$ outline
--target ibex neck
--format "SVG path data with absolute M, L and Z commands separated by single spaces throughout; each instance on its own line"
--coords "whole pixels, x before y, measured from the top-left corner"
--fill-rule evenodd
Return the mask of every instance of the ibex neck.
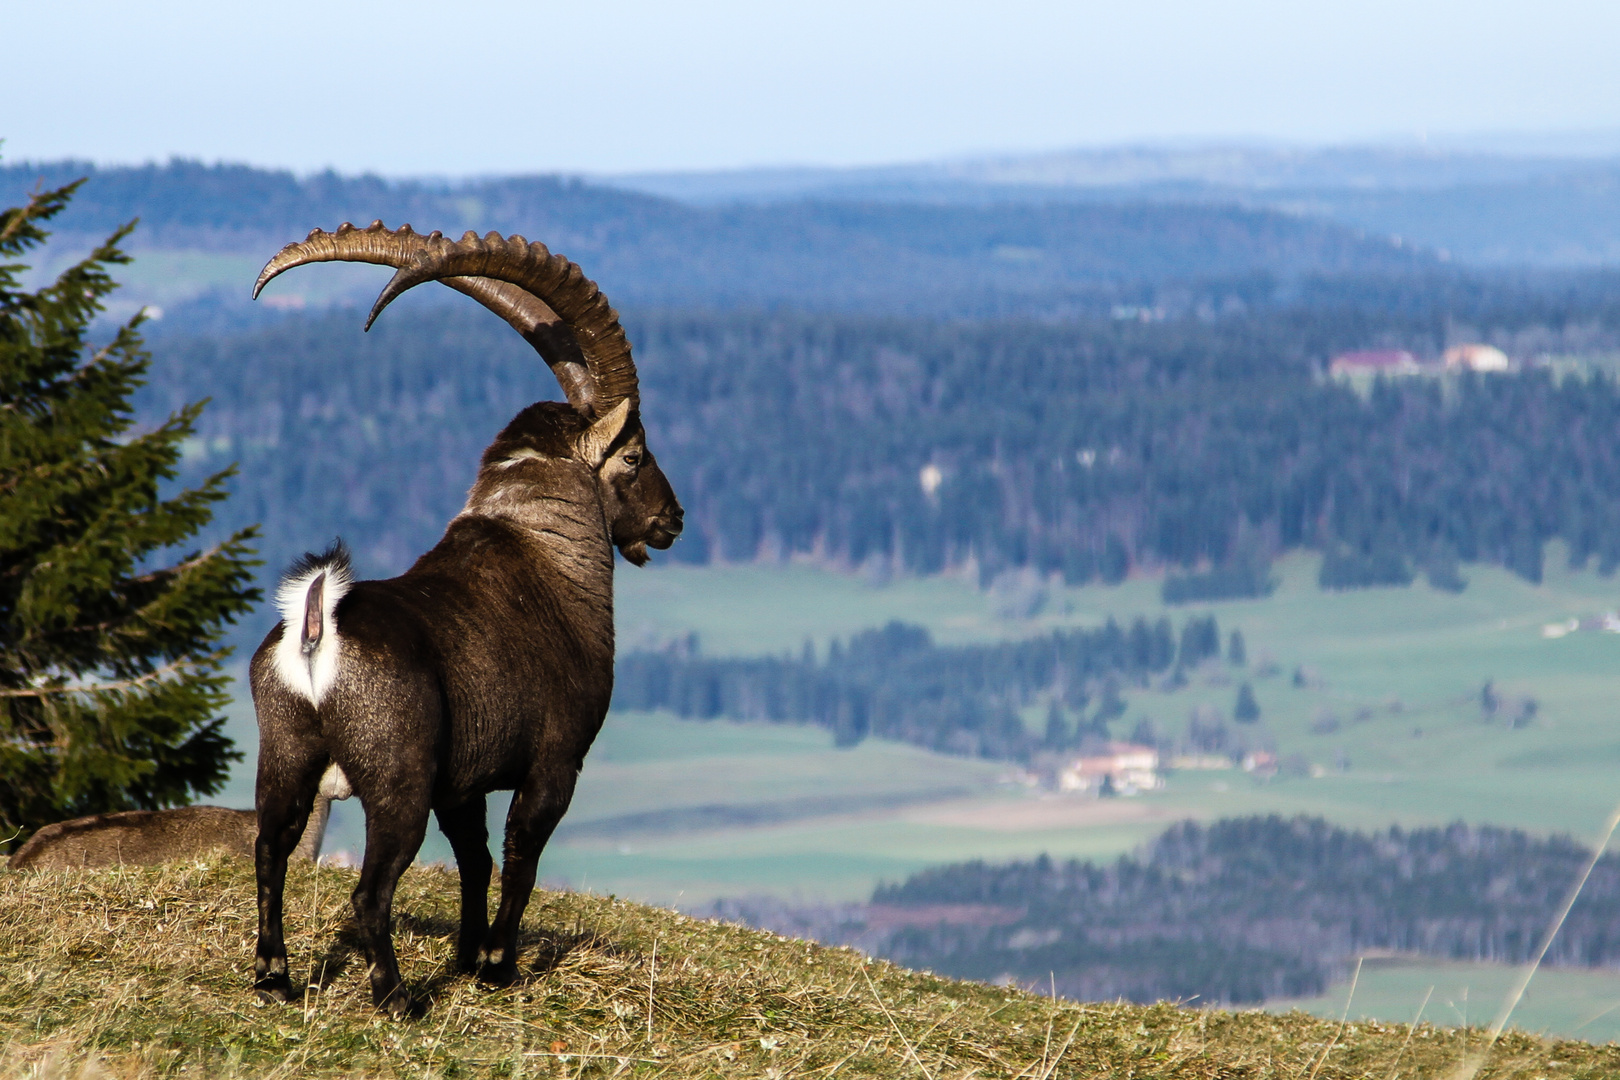
M 586 638 L 582 643 L 611 661 L 613 653 L 613 552 L 604 511 L 594 479 L 575 463 L 532 459 L 493 475 L 487 467 L 470 493 L 461 516 L 480 516 L 505 522 L 519 531 L 546 579 L 556 587 L 559 599 L 570 606 L 590 612 L 590 617 L 574 620 Z

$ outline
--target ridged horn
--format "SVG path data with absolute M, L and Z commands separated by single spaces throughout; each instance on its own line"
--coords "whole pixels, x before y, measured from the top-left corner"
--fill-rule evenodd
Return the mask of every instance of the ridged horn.
M 469 231 L 460 241 L 450 241 L 437 232 L 422 237 L 407 225 L 391 232 L 379 221 L 362 230 L 346 223 L 333 233 L 315 229 L 304 242 L 289 244 L 264 267 L 254 288 L 255 298 L 267 282 L 291 267 L 319 261 L 360 261 L 395 267 L 397 273 L 379 297 L 366 322 L 367 329 L 385 306 L 413 286 L 435 279 L 475 299 L 508 322 L 549 365 L 571 404 L 587 416 L 601 415 L 628 397 L 633 408 L 639 405 L 638 383 L 628 341 L 604 295 L 571 261 L 519 236 L 504 239 L 494 232 L 481 239 Z

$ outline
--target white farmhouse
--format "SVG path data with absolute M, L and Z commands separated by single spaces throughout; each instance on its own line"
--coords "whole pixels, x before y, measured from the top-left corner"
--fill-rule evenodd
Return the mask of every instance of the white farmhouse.
M 1165 782 L 1158 772 L 1160 761 L 1158 751 L 1153 747 L 1128 743 L 1114 742 L 1108 744 L 1105 754 L 1078 756 L 1059 772 L 1059 790 L 1075 792 L 1102 792 L 1106 781 L 1115 794 L 1130 795 L 1163 787 Z

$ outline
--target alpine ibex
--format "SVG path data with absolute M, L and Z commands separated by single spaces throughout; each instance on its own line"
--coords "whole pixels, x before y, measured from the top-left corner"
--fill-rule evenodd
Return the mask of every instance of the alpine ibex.
M 283 617 L 252 658 L 251 677 L 260 730 L 257 863 L 260 920 L 254 987 L 269 1000 L 293 1000 L 281 923 L 286 862 L 323 776 L 340 775 L 364 804 L 366 853 L 352 901 L 376 1004 L 399 1017 L 416 1009 L 400 980 L 390 933 L 394 887 L 423 841 L 430 808 L 450 842 L 460 872 L 462 912 L 456 955 L 457 968 L 501 984 L 516 978 L 518 923 L 531 895 L 542 849 L 570 803 L 578 772 L 608 709 L 613 677 L 613 549 L 642 566 L 649 547 L 666 549 L 681 532 L 683 511 L 645 442 L 630 346 L 607 300 L 573 263 L 519 237 L 465 235 L 459 242 L 375 224 L 364 230 L 348 225 L 287 246 L 265 267 L 254 290 L 297 264 L 338 260 L 387 264 L 398 271 L 375 303 L 366 327 L 394 297 L 433 279 L 475 298 L 511 324 L 551 367 L 569 403 L 534 403 L 520 412 L 486 449 L 468 499 L 437 545 L 397 579 L 353 582 L 342 545 L 300 561 L 283 580 L 277 599 Z M 487 849 L 486 794 L 513 790 L 506 826 L 499 907 L 491 925 L 485 900 L 493 862 Z
M 254 856 L 258 825 L 255 811 L 196 805 L 160 810 L 139 810 L 99 814 L 51 824 L 40 829 L 9 858 L 8 868 L 15 870 L 58 870 L 123 866 L 142 866 L 221 855 Z M 329 813 L 330 798 L 320 797 L 292 857 L 314 860 L 318 855 Z

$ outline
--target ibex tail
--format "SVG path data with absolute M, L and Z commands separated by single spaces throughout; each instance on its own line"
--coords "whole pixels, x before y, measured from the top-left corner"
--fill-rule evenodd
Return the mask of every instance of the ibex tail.
M 353 583 L 349 553 L 340 540 L 322 554 L 306 554 L 284 576 L 277 591 L 277 604 L 282 616 L 282 637 L 275 651 L 275 669 L 286 687 L 318 706 L 336 679 L 340 646 L 335 617 L 336 608 Z

